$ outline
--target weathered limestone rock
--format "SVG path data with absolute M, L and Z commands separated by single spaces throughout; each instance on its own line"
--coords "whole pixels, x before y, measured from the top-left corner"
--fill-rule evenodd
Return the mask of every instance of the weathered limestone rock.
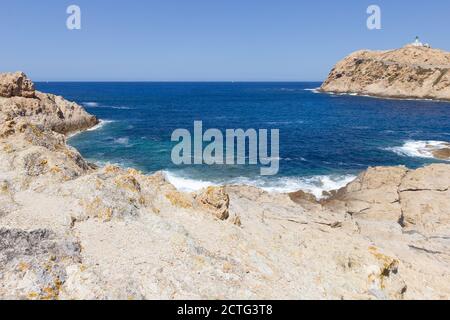
M 114 218 L 121 219 L 132 217 L 140 214 L 142 209 L 145 208 L 146 200 L 142 192 L 140 183 L 135 176 L 131 173 L 114 166 L 108 166 L 93 173 L 67 183 L 64 187 L 60 189 L 60 195 L 66 195 L 73 194 L 78 198 L 83 209 L 82 214 L 71 218 L 78 221 L 90 218 L 97 218 L 102 221 L 109 221 Z
M 450 53 L 444 51 L 422 47 L 406 47 L 401 49 L 386 51 L 356 51 L 338 63 L 332 70 L 320 90 L 325 92 L 344 93 L 354 93 L 365 95 L 384 97 L 450 100 Z
M 6 73 L 0 74 L 0 97 L 5 97 L 7 98 L 14 97 L 35 98 L 35 90 L 34 85 L 31 80 L 29 80 L 25 74 L 21 72 L 17 72 L 15 73 Z
M 16 73 L 14 74 L 0 74 L 0 121 L 3 122 L 14 120 L 25 120 L 31 124 L 43 126 L 45 128 L 61 133 L 66 134 L 84 130 L 94 126 L 99 123 L 95 116 L 90 115 L 80 106 L 75 103 L 67 101 L 61 97 L 34 91 L 34 84 L 22 73 Z
M 198 195 L 196 199 L 199 204 L 207 210 L 214 214 L 217 218 L 221 220 L 225 220 L 229 218 L 229 197 L 224 188 L 222 187 L 208 187 L 202 194 Z
M 401 197 L 401 202 L 403 214 L 403 222 L 406 227 L 420 230 L 426 233 L 436 233 L 447 234 L 450 229 L 450 173 L 448 170 L 448 165 L 440 164 L 435 164 L 409 172 L 404 178 L 399 188 Z
M 11 172 L 16 186 L 22 188 L 43 186 L 56 182 L 68 181 L 81 176 L 93 169 L 93 166 L 86 162 L 76 150 L 66 145 L 64 136 L 38 126 L 25 122 L 19 119 L 18 122 L 10 121 L 0 126 L 0 143 L 0 149 L 4 150 L 0 154 L 0 160 L 3 166 L 3 173 Z
M 448 165 L 444 164 L 434 164 L 429 166 L 412 171 L 408 172 L 405 176 L 400 186 L 399 187 L 401 192 L 408 191 L 433 190 L 438 191 L 447 191 L 450 187 L 450 173 L 448 170 Z
M 420 230 L 425 234 L 439 233 L 444 236 L 447 235 L 450 227 L 450 209 L 449 204 L 450 194 L 450 190 L 444 191 L 422 190 L 424 191 L 405 191 L 401 193 L 401 204 L 403 213 L 402 222 L 407 228 Z
M 340 201 L 345 203 L 347 212 L 355 217 L 380 221 L 384 220 L 393 221 L 399 221 L 402 215 L 398 190 L 400 184 L 407 171 L 406 167 L 379 167 L 377 168 L 370 168 L 364 172 L 354 181 L 347 186 L 340 190 L 331 198 L 325 201 L 328 205 L 332 205 L 336 206 L 336 201 Z
M 12 299 L 57 299 L 59 295 L 62 285 L 65 281 L 67 276 L 66 271 L 66 266 L 73 265 L 80 263 L 80 253 L 81 249 L 78 243 L 63 239 L 57 239 L 55 235 L 49 230 L 39 230 L 27 231 L 15 229 L 10 229 L 0 228 L 0 292 L 4 293 L 0 297 Z

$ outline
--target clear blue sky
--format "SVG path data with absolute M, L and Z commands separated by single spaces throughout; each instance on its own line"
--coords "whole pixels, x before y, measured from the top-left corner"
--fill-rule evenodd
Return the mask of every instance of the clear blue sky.
M 15 0 L 2 2 L 0 8 L 0 72 L 22 70 L 35 80 L 53 80 L 194 81 L 294 81 L 323 80 L 335 62 L 356 49 L 388 49 L 402 46 L 418 35 L 435 47 L 450 51 L 450 0 L 424 0 L 310 0 L 102 0 L 47 0 L 43 1 Z M 378 4 L 382 10 L 382 30 L 372 32 L 366 28 L 366 10 L 369 4 Z M 82 12 L 82 31 L 70 31 L 66 29 L 66 8 L 71 4 L 80 5 Z

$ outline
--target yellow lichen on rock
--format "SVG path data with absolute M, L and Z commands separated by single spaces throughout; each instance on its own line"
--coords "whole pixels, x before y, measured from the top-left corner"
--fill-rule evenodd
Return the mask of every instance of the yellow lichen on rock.
M 404 294 L 407 290 L 407 286 L 399 274 L 399 260 L 380 252 L 378 248 L 370 245 L 369 251 L 376 259 L 381 264 L 370 266 L 369 271 L 368 280 L 370 289 L 381 292 L 386 295 L 386 298 L 397 299 L 403 299 Z
M 15 151 L 13 146 L 10 144 L 6 144 L 3 148 L 4 151 L 9 154 L 14 152 Z
M 127 170 L 127 172 L 129 175 L 136 176 L 141 176 L 142 174 L 142 172 L 132 168 L 131 168 Z
M 117 166 L 112 165 L 108 165 L 104 167 L 104 172 L 109 174 L 114 173 L 118 173 L 122 170 Z
M 62 169 L 57 166 L 53 166 L 55 167 L 50 168 L 50 171 L 49 172 L 53 174 L 58 174 L 62 172 Z
M 113 216 L 113 209 L 105 205 L 101 199 L 97 196 L 93 201 L 85 203 L 85 209 L 87 213 L 87 215 L 91 217 L 95 217 L 101 220 L 102 221 L 106 222 L 111 220 Z
M 228 219 L 229 215 L 229 204 L 230 200 L 228 195 L 225 191 L 225 187 L 208 187 L 205 191 L 196 197 L 196 200 L 199 206 L 214 214 L 218 219 L 223 220 Z
M 184 209 L 192 208 L 192 201 L 191 201 L 181 193 L 177 191 L 173 191 L 165 194 L 165 197 L 169 200 L 171 204 L 177 207 L 186 208 Z
M 129 175 L 121 175 L 115 178 L 115 184 L 120 188 L 122 188 L 133 192 L 138 193 L 141 191 L 141 187 L 138 181 L 133 176 Z
M 28 271 L 30 268 L 30 264 L 22 261 L 22 262 L 19 263 L 17 267 L 19 271 L 24 272 Z

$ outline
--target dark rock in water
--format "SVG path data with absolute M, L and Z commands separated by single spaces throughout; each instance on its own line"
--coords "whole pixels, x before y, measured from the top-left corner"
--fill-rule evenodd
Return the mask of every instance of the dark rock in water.
M 293 193 L 289 193 L 289 196 L 292 201 L 296 203 L 301 203 L 308 202 L 317 203 L 317 201 L 316 197 L 312 194 L 311 194 L 301 190 Z
M 439 159 L 446 160 L 450 159 L 450 146 L 449 148 L 445 148 L 436 150 L 432 152 L 434 157 Z

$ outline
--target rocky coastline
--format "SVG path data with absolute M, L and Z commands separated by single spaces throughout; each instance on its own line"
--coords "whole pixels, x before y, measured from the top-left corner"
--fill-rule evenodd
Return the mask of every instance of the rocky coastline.
M 95 126 L 99 121 L 76 104 L 54 95 L 37 92 L 32 82 L 22 73 L 0 75 L 0 299 L 328 299 L 450 299 L 450 165 L 436 164 L 415 170 L 399 167 L 370 168 L 345 187 L 330 193 L 327 198 L 319 201 L 302 191 L 290 194 L 269 193 L 250 186 L 211 187 L 196 193 L 182 193 L 166 181 L 162 173 L 145 175 L 135 170 L 112 166 L 98 167 L 88 162 L 73 148 L 66 144 L 67 135 Z M 331 87 L 328 82 L 323 88 L 344 90 L 355 89 L 349 85 Z M 436 93 L 436 97 L 446 98 L 445 94 Z
M 407 46 L 399 49 L 386 51 L 373 51 L 365 50 L 354 52 L 336 64 L 319 90 L 323 92 L 343 94 L 353 94 L 396 99 L 420 99 L 450 101 L 450 53 L 441 50 L 424 47 Z

